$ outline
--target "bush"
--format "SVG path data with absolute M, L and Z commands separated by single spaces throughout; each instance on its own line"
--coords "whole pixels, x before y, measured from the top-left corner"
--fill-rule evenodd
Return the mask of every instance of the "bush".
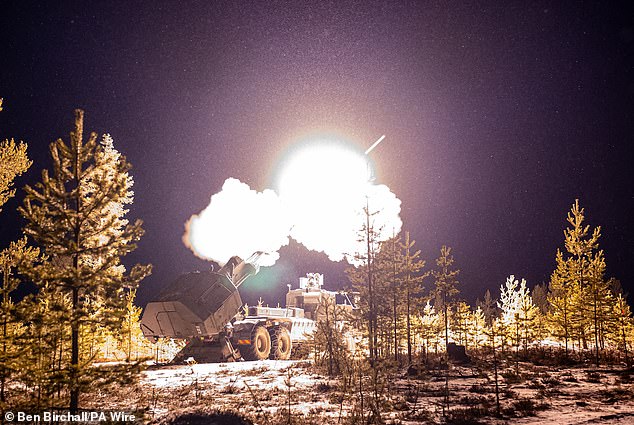
M 490 414 L 487 409 L 480 407 L 468 407 L 466 408 L 455 408 L 450 411 L 446 423 L 454 425 L 475 425 L 484 423 L 480 419 Z
M 593 383 L 600 383 L 601 381 L 601 375 L 597 372 L 587 372 L 586 381 L 586 382 Z
M 170 417 L 159 423 L 162 425 L 253 425 L 252 421 L 234 412 L 190 412 L 178 414 L 177 416 Z
M 526 398 L 520 398 L 514 402 L 508 407 L 503 410 L 504 414 L 510 416 L 534 416 L 537 410 L 544 410 L 549 406 L 546 404 L 539 404 L 535 403 L 532 399 Z

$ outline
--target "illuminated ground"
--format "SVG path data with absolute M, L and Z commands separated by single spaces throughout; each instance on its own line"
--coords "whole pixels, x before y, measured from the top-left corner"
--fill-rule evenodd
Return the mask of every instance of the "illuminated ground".
M 291 410 L 294 418 L 300 418 L 304 424 L 337 423 L 340 415 L 346 418 L 356 400 L 354 395 L 347 396 L 341 404 L 337 380 L 331 380 L 312 371 L 309 362 L 287 361 L 264 361 L 258 362 L 159 367 L 144 372 L 141 384 L 108 394 L 89 396 L 95 407 L 112 407 L 145 410 L 147 420 L 157 424 L 165 422 L 182 412 L 219 410 L 231 410 L 250 417 L 258 424 L 282 423 L 287 414 L 289 373 L 290 377 Z M 492 412 L 496 409 L 492 376 L 475 367 L 452 367 L 450 383 L 450 404 L 456 423 L 475 423 L 498 424 L 510 422 L 520 424 L 624 424 L 634 422 L 634 380 L 631 374 L 624 374 L 621 369 L 577 369 L 540 367 L 521 363 L 518 370 L 514 364 L 502 371 L 500 391 L 502 419 L 487 415 L 481 416 L 484 411 Z M 442 393 L 444 386 L 443 371 L 424 373 L 421 377 L 410 377 L 404 372 L 387 380 L 387 397 L 384 410 L 384 420 L 398 420 L 403 424 L 426 423 L 442 423 Z

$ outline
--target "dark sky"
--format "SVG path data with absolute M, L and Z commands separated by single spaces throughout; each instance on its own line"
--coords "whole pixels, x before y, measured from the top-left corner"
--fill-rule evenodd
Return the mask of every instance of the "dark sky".
M 509 274 L 527 278 L 530 286 L 547 280 L 554 266 L 555 251 L 562 246 L 566 212 L 578 197 L 592 226 L 601 225 L 609 276 L 617 277 L 633 293 L 633 194 L 630 146 L 634 132 L 634 14 L 621 2 L 433 2 L 429 1 L 287 2 L 63 1 L 63 2 L 0 1 L 0 96 L 5 98 L 5 110 L 0 115 L 0 136 L 26 140 L 34 165 L 16 184 L 34 183 L 43 168 L 50 167 L 47 145 L 56 138 L 69 135 L 75 107 L 86 109 L 86 129 L 112 133 L 116 146 L 132 162 L 136 197 L 130 216 L 144 219 L 146 232 L 138 250 L 125 262 L 154 263 L 154 274 L 141 283 L 138 302 L 142 305 L 180 273 L 209 267 L 180 243 L 185 220 L 205 207 L 227 177 L 237 177 L 259 191 L 271 186 L 276 163 L 286 148 L 308 135 L 327 132 L 365 148 L 383 133 L 388 137 L 373 153 L 379 183 L 387 184 L 402 201 L 404 223 L 430 265 L 444 243 L 453 247 L 464 296 L 470 301 L 503 283 Z M 293 244 L 282 250 L 280 263 L 243 286 L 244 297 L 275 303 L 288 284 L 307 272 L 324 271 L 329 288 L 344 284 L 344 266 Z M 23 223 L 14 212 L 22 192 L 2 211 L 0 238 L 5 247 Z

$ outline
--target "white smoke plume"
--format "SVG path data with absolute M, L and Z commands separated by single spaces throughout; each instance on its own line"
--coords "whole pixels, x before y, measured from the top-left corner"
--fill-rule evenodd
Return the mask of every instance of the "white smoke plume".
M 278 250 L 289 242 L 290 222 L 277 194 L 269 189 L 259 192 L 251 189 L 248 185 L 230 177 L 224 182 L 221 192 L 213 195 L 208 206 L 197 215 L 193 215 L 186 224 L 186 231 L 183 237 L 184 242 L 198 257 L 224 264 L 233 256 L 237 255 L 244 259 L 258 251 L 266 253 L 258 261 L 261 266 L 272 266 L 279 257 Z
M 200 214 L 192 216 L 186 226 L 184 242 L 199 257 L 225 263 L 233 254 L 245 258 L 257 251 L 267 252 L 267 258 L 259 260 L 261 266 L 272 265 L 279 257 L 278 250 L 289 242 L 289 236 L 311 250 L 325 253 L 333 261 L 345 260 L 356 265 L 355 254 L 364 252 L 366 247 L 360 232 L 366 222 L 365 208 L 371 213 L 371 226 L 377 234 L 377 241 L 383 241 L 400 232 L 402 225 L 399 215 L 401 202 L 387 186 L 373 184 L 370 180 L 368 164 L 365 157 L 333 145 L 319 145 L 304 149 L 294 154 L 291 161 L 286 163 L 281 174 L 278 194 L 268 189 L 261 193 L 250 189 L 246 184 L 232 178 L 226 180 L 221 191 L 211 197 L 211 202 Z

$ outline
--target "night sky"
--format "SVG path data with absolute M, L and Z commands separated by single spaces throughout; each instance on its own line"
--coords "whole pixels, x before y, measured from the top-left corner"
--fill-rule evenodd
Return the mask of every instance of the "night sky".
M 632 266 L 634 194 L 629 146 L 634 136 L 634 14 L 620 2 L 467 2 L 277 2 L 166 2 L 51 2 L 1 1 L 0 6 L 0 96 L 6 100 L 0 118 L 0 137 L 25 140 L 34 163 L 27 175 L 17 179 L 16 187 L 37 182 L 42 169 L 51 167 L 47 144 L 61 136 L 67 141 L 73 122 L 73 108 L 86 109 L 85 129 L 113 135 L 116 146 L 133 165 L 135 200 L 129 216 L 144 219 L 146 232 L 138 249 L 124 261 L 154 264 L 154 274 L 141 283 L 138 300 L 141 306 L 181 273 L 209 268 L 209 263 L 196 258 L 181 242 L 185 220 L 205 207 L 227 177 L 237 177 L 259 191 L 273 186 L 276 167 L 286 149 L 304 138 L 318 134 L 338 138 L 365 149 L 383 133 L 388 137 L 373 153 L 378 182 L 388 185 L 402 201 L 402 221 L 431 265 L 443 243 L 453 247 L 463 295 L 471 303 L 488 288 L 496 291 L 510 273 L 527 279 L 530 287 L 549 278 L 558 246 L 562 249 L 566 212 L 578 197 L 592 226 L 601 225 L 608 277 L 617 277 L 631 294 L 634 290 Z M 261 295 L 267 303 L 278 303 L 287 286 L 306 272 L 324 272 L 328 288 L 345 285 L 344 264 L 332 262 L 293 243 L 282 250 L 279 263 L 243 285 L 244 298 L 251 303 Z M 17 237 L 23 222 L 14 211 L 24 194 L 20 189 L 1 214 L 0 247 Z

